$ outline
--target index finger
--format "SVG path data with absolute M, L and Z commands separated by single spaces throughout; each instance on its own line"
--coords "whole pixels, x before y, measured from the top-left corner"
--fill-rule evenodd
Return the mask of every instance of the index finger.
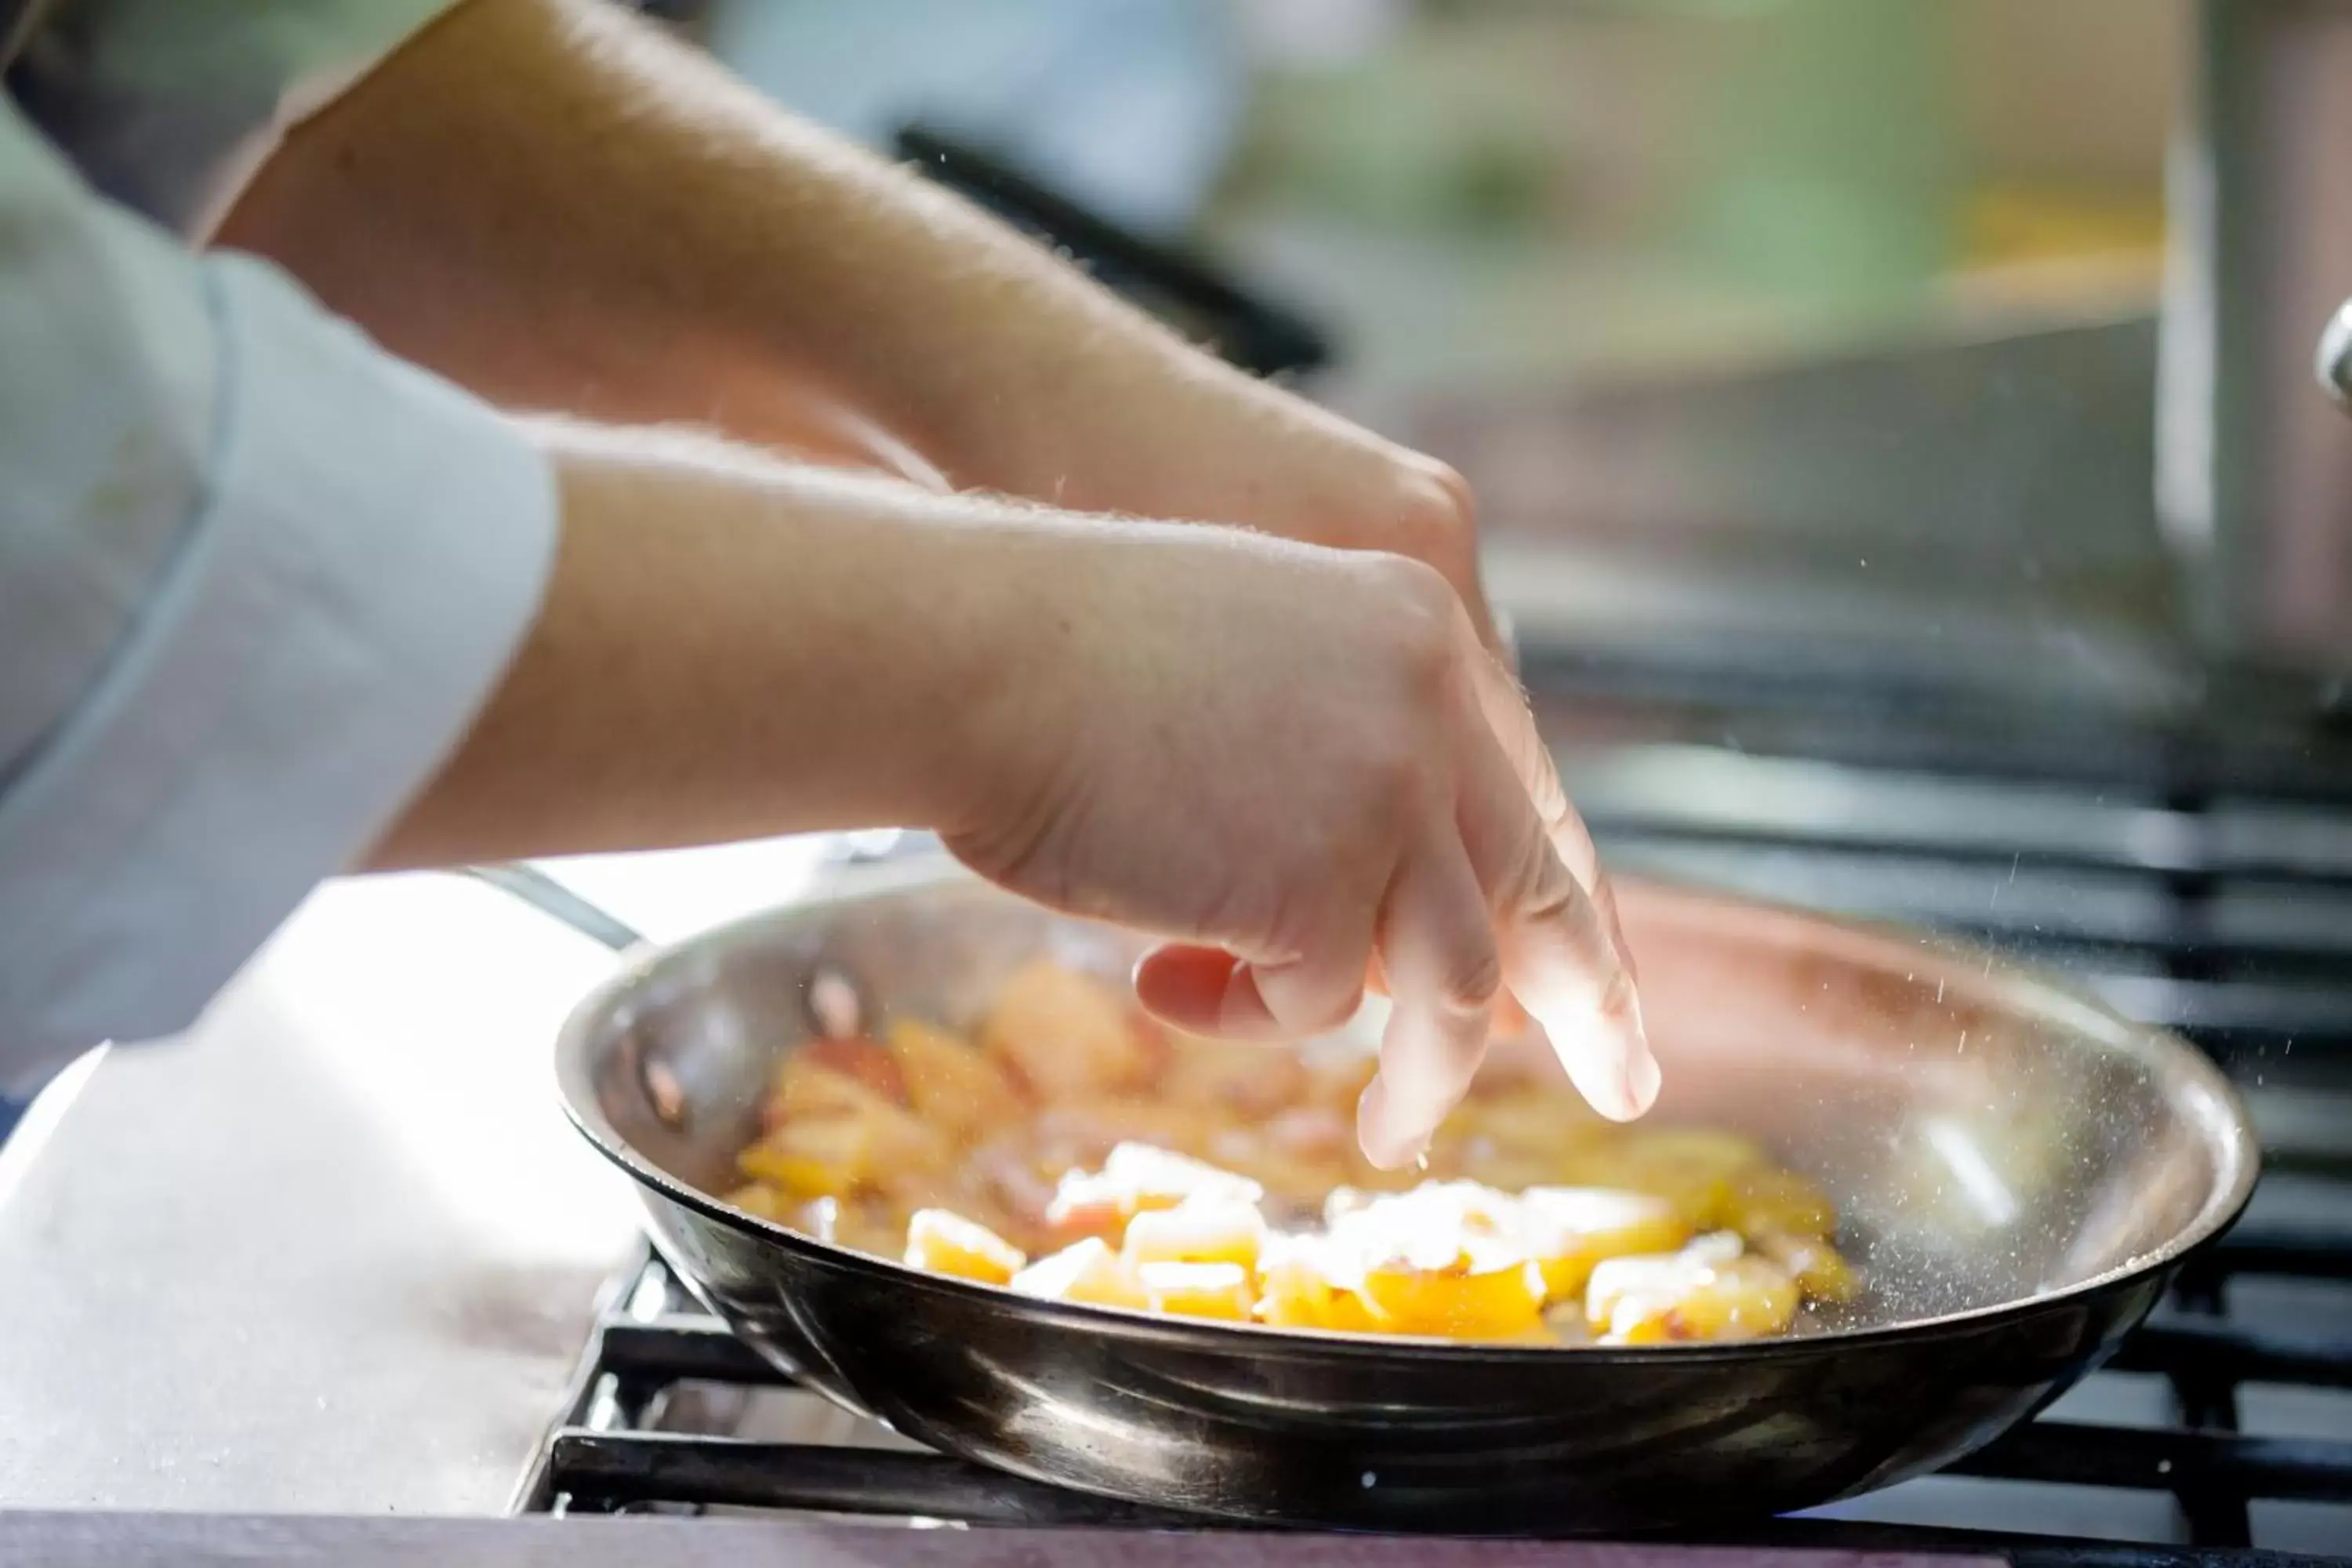
M 1645 1111 L 1656 1098 L 1660 1076 L 1644 1037 L 1634 983 L 1598 904 L 1563 862 L 1536 810 L 1497 747 L 1473 747 L 1460 809 L 1464 842 L 1493 907 L 1506 986 L 1539 1025 L 1579 1091 L 1604 1116 L 1629 1121 Z
M 1556 853 L 1594 902 L 1620 963 L 1629 973 L 1638 974 L 1637 965 L 1623 935 L 1613 891 L 1589 829 L 1569 800 L 1549 746 L 1544 742 L 1523 689 L 1505 668 L 1488 661 L 1475 668 L 1474 679 L 1481 709 L 1510 763 L 1525 787 Z

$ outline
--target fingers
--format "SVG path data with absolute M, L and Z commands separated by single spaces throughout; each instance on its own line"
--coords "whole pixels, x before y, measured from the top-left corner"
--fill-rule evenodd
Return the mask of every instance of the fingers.
M 1592 901 L 1566 877 L 1567 895 L 1556 909 L 1528 912 L 1509 924 L 1503 937 L 1504 969 L 1511 991 L 1539 1025 L 1579 1092 L 1601 1114 L 1627 1121 L 1645 1113 L 1656 1100 L 1663 1078 L 1647 1043 L 1633 974 L 1615 959 L 1605 927 Z
M 1481 712 L 1547 829 L 1571 814 L 1550 750 L 1543 742 L 1523 691 L 1503 665 L 1490 658 L 1471 661 L 1474 688 Z
M 1622 931 L 1612 885 L 1601 862 L 1588 826 L 1571 806 L 1564 805 L 1562 817 L 1549 826 L 1549 839 L 1567 868 L 1586 890 L 1599 912 L 1618 959 L 1629 975 L 1638 983 L 1638 963 Z
M 1619 961 L 1630 973 L 1639 974 L 1634 958 L 1622 935 L 1614 894 L 1586 825 L 1569 801 L 1549 746 L 1545 744 L 1522 689 L 1505 668 L 1490 661 L 1478 663 L 1473 671 L 1480 707 L 1511 765 L 1526 788 L 1556 852 L 1597 905 Z
M 1252 979 L 1246 963 L 1223 949 L 1169 943 L 1148 952 L 1139 963 L 1132 979 L 1139 1000 L 1147 1011 L 1164 1023 L 1192 1034 L 1245 1039 L 1274 1037 L 1278 1028 Z
M 1542 1027 L 1578 1090 L 1603 1115 L 1627 1121 L 1646 1111 L 1657 1095 L 1661 1078 L 1643 1033 L 1633 974 L 1622 962 L 1604 913 L 1561 859 L 1498 747 L 1469 746 L 1460 813 L 1463 842 L 1489 898 L 1499 931 L 1503 977 L 1516 998 Z
M 1409 1164 L 1422 1154 L 1440 1121 L 1465 1092 L 1485 1051 L 1491 1005 L 1500 990 L 1503 973 L 1486 900 L 1467 858 L 1448 836 L 1434 836 L 1423 851 L 1409 860 L 1390 888 L 1381 931 L 1381 960 L 1393 1004 L 1381 1048 L 1379 1070 L 1359 1103 L 1359 1139 L 1374 1165 L 1390 1170 Z
M 1354 910 L 1335 900 L 1306 930 L 1299 954 L 1250 959 L 1221 948 L 1187 943 L 1167 943 L 1144 955 L 1133 978 L 1139 1002 L 1160 1020 L 1188 1032 L 1240 1039 L 1293 1040 L 1342 1026 L 1360 1006 L 1371 958 L 1373 910 L 1368 906 Z

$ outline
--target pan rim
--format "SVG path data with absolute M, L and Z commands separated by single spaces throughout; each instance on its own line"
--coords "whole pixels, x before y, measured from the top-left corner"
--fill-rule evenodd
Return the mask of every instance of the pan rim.
M 2132 1023 L 2086 990 L 2054 973 L 1955 940 L 1891 922 L 1839 917 L 1674 878 L 1650 876 L 1620 879 L 1813 927 L 1874 946 L 1899 944 L 1906 953 L 1969 962 L 1970 984 L 2011 992 L 2044 1016 L 2075 1014 L 2065 1025 L 2106 1049 L 2155 1051 L 2189 1081 L 2205 1107 L 2197 1121 L 2214 1162 L 2216 1180 L 2194 1219 L 2160 1246 L 2058 1289 L 1897 1322 L 1759 1340 L 1639 1346 L 1525 1345 L 1178 1319 L 1146 1311 L 1019 1297 L 1003 1288 L 931 1274 L 890 1258 L 818 1240 L 729 1205 L 655 1165 L 617 1131 L 598 1103 L 587 1065 L 592 1037 L 614 1004 L 685 954 L 834 910 L 937 888 L 985 888 L 985 881 L 942 856 L 851 869 L 813 897 L 736 918 L 681 941 L 638 950 L 573 1007 L 556 1037 L 556 1086 L 565 1117 L 588 1142 L 642 1187 L 725 1227 L 816 1263 L 982 1304 L 1017 1303 L 1024 1314 L 1079 1332 L 1111 1333 L 1123 1340 L 1265 1354 L 1286 1344 L 1343 1356 L 1412 1357 L 1469 1364 L 1555 1364 L 1565 1355 L 1579 1363 L 1651 1365 L 1770 1360 L 1817 1353 L 1819 1347 L 1866 1349 L 1948 1331 L 1991 1330 L 2168 1271 L 2231 1228 L 2249 1203 L 2262 1166 L 2259 1143 L 2242 1100 L 2216 1064 L 2176 1033 Z

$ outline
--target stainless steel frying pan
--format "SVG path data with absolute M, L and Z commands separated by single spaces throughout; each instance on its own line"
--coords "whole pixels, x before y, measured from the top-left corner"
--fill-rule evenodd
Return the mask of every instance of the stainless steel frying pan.
M 872 1012 L 960 1022 L 976 1014 L 999 977 L 1038 950 L 1123 973 L 1136 939 L 1040 911 L 947 868 L 882 867 L 826 900 L 751 919 L 630 962 L 576 1011 L 559 1041 L 560 1090 L 579 1130 L 639 1184 L 657 1244 L 683 1278 L 751 1344 L 824 1394 L 919 1441 L 1034 1479 L 1227 1518 L 1386 1529 L 1621 1531 L 1787 1511 L 1887 1484 L 1954 1460 L 2036 1410 L 2096 1363 L 2151 1308 L 2184 1256 L 2227 1227 L 2252 1188 L 2258 1160 L 2246 1116 L 2221 1075 L 2189 1047 L 1981 955 L 1705 893 L 1634 882 L 1621 890 L 1666 1089 L 1655 1116 L 1748 1131 L 1833 1194 L 1870 1290 L 1846 1318 L 1783 1342 L 1635 1349 L 1536 1349 L 1284 1332 L 1033 1301 L 810 1240 L 717 1202 L 776 1058 L 812 1035 L 810 982 L 828 971 L 855 984 Z

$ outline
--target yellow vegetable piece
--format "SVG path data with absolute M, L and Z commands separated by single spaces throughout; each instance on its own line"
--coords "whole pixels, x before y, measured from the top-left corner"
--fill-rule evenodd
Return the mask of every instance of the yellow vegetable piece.
M 1829 1241 L 1809 1237 L 1765 1231 L 1753 1237 L 1757 1250 L 1790 1274 L 1806 1298 L 1831 1304 L 1842 1304 L 1852 1300 L 1859 1291 L 1859 1281 L 1850 1265 Z
M 866 1100 L 856 1110 L 815 1116 L 788 1116 L 774 1131 L 739 1155 L 739 1167 L 748 1175 L 772 1183 L 796 1196 L 843 1195 L 884 1172 L 903 1175 L 945 1169 L 953 1161 L 954 1146 L 944 1132 L 844 1079 L 840 1080 Z
M 1221 1121 L 1257 1123 L 1298 1101 L 1308 1086 L 1307 1069 L 1297 1051 L 1269 1048 L 1263 1044 L 1203 1037 L 1171 1030 L 1168 1038 L 1168 1059 L 1155 1087 L 1159 1095 L 1172 1103 L 1212 1108 L 1226 1112 Z
M 1662 1127 L 1622 1133 L 1622 1154 L 1633 1163 L 1726 1176 L 1769 1163 L 1765 1150 L 1751 1139 L 1720 1130 L 1681 1127 Z
M 1741 1253 L 1737 1236 L 1703 1237 L 1677 1254 L 1613 1258 L 1596 1266 L 1587 1289 L 1586 1318 L 1606 1344 L 1640 1344 L 1706 1340 L 1742 1340 L 1780 1333 L 1792 1322 L 1800 1299 L 1796 1283 L 1786 1271 L 1765 1258 Z
M 819 1237 L 878 1257 L 903 1256 L 904 1224 L 902 1217 L 870 1201 L 862 1200 L 842 1203 L 825 1198 L 809 1205 L 812 1214 L 830 1210 L 831 1233 Z
M 978 1032 L 981 1047 L 1015 1071 L 1042 1101 L 1063 1100 L 1142 1083 L 1157 1062 L 1151 1043 L 1135 1027 L 1126 998 L 1102 981 L 1040 957 L 1021 967 L 1001 984 Z
M 1258 1321 L 1278 1328 L 1318 1329 L 1330 1328 L 1328 1306 L 1334 1289 L 1305 1257 L 1285 1256 L 1267 1262 L 1261 1270 L 1259 1293 L 1253 1312 Z
M 1382 1331 L 1382 1326 L 1360 1294 L 1336 1281 L 1325 1267 L 1321 1248 L 1307 1238 L 1272 1237 L 1262 1258 L 1255 1318 L 1269 1326 L 1371 1333 Z
M 1136 1215 L 1127 1226 L 1122 1250 L 1129 1261 L 1140 1266 L 1165 1262 L 1234 1265 L 1247 1272 L 1256 1269 L 1266 1236 L 1264 1217 L 1255 1204 L 1234 1196 L 1193 1197 L 1171 1209 L 1149 1210 Z
M 1556 1157 L 1562 1149 L 1585 1142 L 1613 1130 L 1571 1089 L 1528 1088 L 1490 1097 L 1475 1093 L 1457 1111 L 1458 1125 L 1465 1136 L 1487 1138 L 1514 1152 Z
M 887 1047 L 904 1076 L 908 1100 L 919 1117 L 961 1134 L 1008 1127 L 1023 1116 L 1024 1105 L 1011 1080 L 994 1059 L 954 1035 L 917 1021 L 904 1019 L 891 1026 Z
M 864 1114 L 879 1108 L 896 1110 L 900 1109 L 862 1079 L 832 1068 L 813 1052 L 795 1050 L 785 1056 L 776 1069 L 770 1096 L 770 1109 L 777 1119 L 784 1121 Z
M 1190 1037 L 1150 1023 L 1119 984 L 1038 956 L 999 984 L 970 1037 L 920 1020 L 892 1019 L 882 1041 L 844 1028 L 781 1055 L 730 1202 L 761 1218 L 945 1275 L 1008 1285 L 1030 1296 L 1328 1331 L 1421 1334 L 1504 1342 L 1657 1343 L 1780 1332 L 1801 1301 L 1844 1302 L 1861 1289 L 1834 1243 L 1837 1215 L 1826 1194 L 1748 1137 L 1709 1127 L 1616 1127 L 1584 1107 L 1538 1042 L 1528 1060 L 1500 1049 L 1441 1127 L 1419 1171 L 1373 1171 L 1352 1136 L 1358 1098 L 1374 1069 L 1370 1055 L 1335 1039 L 1280 1053 Z M 1302 1223 L 1320 1207 L 1323 1222 L 1303 1236 L 1271 1235 L 1268 1223 Z
M 1026 1256 L 987 1227 L 948 1210 L 932 1208 L 916 1211 L 908 1221 L 908 1239 L 904 1260 L 909 1266 L 934 1273 L 995 1285 L 1009 1285 L 1026 1265 Z
M 1255 1303 L 1249 1271 L 1237 1263 L 1160 1261 L 1142 1264 L 1137 1270 L 1153 1310 L 1180 1315 L 1239 1321 L 1249 1319 Z
M 1393 1331 L 1461 1339 L 1493 1340 L 1516 1338 L 1540 1329 L 1543 1286 L 1538 1269 L 1525 1261 L 1486 1271 L 1373 1268 L 1363 1276 L 1361 1295 L 1374 1315 Z
M 785 1213 L 795 1205 L 784 1194 L 762 1182 L 755 1181 L 728 1193 L 722 1200 L 730 1205 L 766 1220 L 782 1223 Z
M 1013 1277 L 1009 1285 L 1016 1293 L 1037 1299 L 1142 1310 L 1150 1308 L 1150 1297 L 1135 1269 L 1100 1238 L 1089 1237 L 1025 1268 Z
M 1838 1222 L 1833 1204 L 1817 1185 L 1792 1171 L 1769 1166 L 1744 1171 L 1732 1177 L 1724 1219 L 1728 1226 L 1752 1237 L 1769 1231 L 1819 1239 L 1833 1236 Z
M 856 1155 L 835 1163 L 790 1153 L 765 1142 L 746 1148 L 737 1161 L 743 1173 L 773 1186 L 793 1199 L 845 1196 L 857 1183 L 859 1172 Z
M 1326 1308 L 1328 1321 L 1325 1326 L 1336 1331 L 1361 1333 L 1377 1333 L 1395 1331 L 1391 1324 L 1377 1314 L 1359 1290 L 1341 1288 L 1334 1289 Z
M 1671 1251 L 1690 1238 L 1692 1226 L 1674 1203 L 1654 1194 L 1592 1188 L 1535 1187 L 1520 1194 L 1521 1237 L 1541 1272 L 1548 1297 L 1558 1301 L 1580 1295 L 1597 1265 L 1610 1258 Z
M 1192 1198 L 1226 1198 L 1255 1205 L 1263 1198 L 1263 1189 L 1256 1183 L 1186 1156 L 1142 1143 L 1123 1142 L 1112 1149 L 1100 1172 L 1065 1173 L 1046 1211 L 1048 1224 L 1090 1229 L 1104 1221 L 1123 1221 L 1145 1212 L 1172 1208 Z
M 1561 1184 L 1609 1187 L 1649 1193 L 1674 1202 L 1695 1228 L 1705 1229 L 1732 1225 L 1730 1204 L 1735 1184 L 1746 1173 L 1768 1167 L 1764 1148 L 1747 1137 L 1711 1129 L 1669 1127 L 1619 1132 L 1573 1152 L 1563 1163 L 1573 1177 Z
M 1378 1267 L 1391 1272 L 1481 1273 L 1524 1262 L 1527 1256 L 1518 1235 L 1520 1222 L 1517 1203 L 1507 1195 L 1468 1182 L 1426 1183 L 1404 1194 L 1381 1195 L 1330 1220 L 1331 1262 L 1348 1276 Z

